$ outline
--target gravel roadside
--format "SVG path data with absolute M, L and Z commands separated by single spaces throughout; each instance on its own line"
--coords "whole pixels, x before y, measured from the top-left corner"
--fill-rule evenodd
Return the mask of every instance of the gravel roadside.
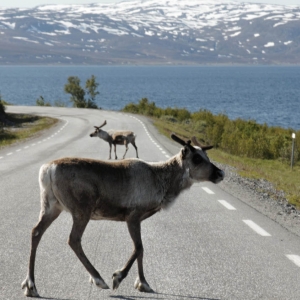
M 300 237 L 300 211 L 296 209 L 293 205 L 289 204 L 283 191 L 277 191 L 271 183 L 263 179 L 251 179 L 239 176 L 233 167 L 226 165 L 217 163 L 215 164 L 225 172 L 225 180 L 219 184 L 222 189 L 258 211 L 276 222 L 286 229 Z

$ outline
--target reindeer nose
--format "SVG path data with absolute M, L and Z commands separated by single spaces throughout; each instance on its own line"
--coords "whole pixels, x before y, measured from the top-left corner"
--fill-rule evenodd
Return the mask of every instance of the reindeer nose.
M 225 172 L 222 170 L 218 170 L 218 175 L 221 179 L 222 181 L 225 177 Z
M 92 137 L 92 134 L 90 134 L 90 137 Z

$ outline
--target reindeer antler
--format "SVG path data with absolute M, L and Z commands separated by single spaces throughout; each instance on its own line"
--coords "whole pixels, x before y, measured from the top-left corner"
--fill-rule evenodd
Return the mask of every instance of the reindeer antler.
M 213 147 L 212 145 L 208 146 L 205 146 L 201 145 L 195 136 L 194 135 L 191 139 L 194 145 L 199 147 L 204 151 L 212 149 Z
M 191 144 L 191 140 L 188 140 L 186 143 L 185 141 L 181 139 L 173 133 L 172 132 L 171 137 L 172 139 L 177 142 L 183 146 L 189 146 L 189 148 L 193 151 L 194 151 L 194 147 Z
M 107 124 L 106 119 L 103 124 L 98 127 L 98 129 L 102 128 L 103 126 Z
M 194 145 L 198 146 L 198 147 L 202 148 L 202 146 L 196 138 L 194 135 L 191 139 Z

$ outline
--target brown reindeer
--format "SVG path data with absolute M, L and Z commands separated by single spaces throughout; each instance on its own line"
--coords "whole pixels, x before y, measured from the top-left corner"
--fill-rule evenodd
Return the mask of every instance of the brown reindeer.
M 100 288 L 105 289 L 109 288 L 97 271 L 87 258 L 82 248 L 81 239 L 89 220 L 109 220 L 126 222 L 129 232 L 134 244 L 134 250 L 124 267 L 114 272 L 112 286 L 115 290 L 127 275 L 135 260 L 137 260 L 138 270 L 138 276 L 133 287 L 142 292 L 153 292 L 144 275 L 143 268 L 143 246 L 141 236 L 141 222 L 172 203 L 182 191 L 191 187 L 194 182 L 210 181 L 217 184 L 224 179 L 224 172 L 211 163 L 205 152 L 213 146 L 201 147 L 195 139 L 198 146 L 193 147 L 190 140 L 186 142 L 172 133 L 171 138 L 183 146 L 179 153 L 164 162 L 150 163 L 141 160 L 133 159 L 111 162 L 98 160 L 78 158 L 65 158 L 52 161 L 41 166 L 39 177 L 41 196 L 41 209 L 38 224 L 32 229 L 31 240 L 31 250 L 27 277 L 22 284 L 26 296 L 35 297 L 39 296 L 35 285 L 34 270 L 37 247 L 45 231 L 63 210 L 70 212 L 73 219 L 73 225 L 68 242 L 71 247 L 90 275 L 90 281 Z
M 117 159 L 116 149 L 116 145 L 125 145 L 126 149 L 122 159 L 124 159 L 126 154 L 128 150 L 128 144 L 131 143 L 134 147 L 136 151 L 136 156 L 138 159 L 138 151 L 135 142 L 136 135 L 132 131 L 118 130 L 111 130 L 105 131 L 101 129 L 103 126 L 107 124 L 105 119 L 103 124 L 100 126 L 93 126 L 95 127 L 95 131 L 89 135 L 91 136 L 89 137 L 98 137 L 109 143 L 110 149 L 109 155 L 109 159 L 111 159 L 111 149 L 113 144 L 114 146 L 115 159 Z

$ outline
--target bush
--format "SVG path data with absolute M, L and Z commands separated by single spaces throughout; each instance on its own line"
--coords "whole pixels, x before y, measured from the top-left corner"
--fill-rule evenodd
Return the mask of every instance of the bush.
M 49 102 L 45 102 L 44 98 L 41 96 L 37 99 L 36 100 L 36 105 L 39 106 L 49 106 L 50 108 L 51 104 Z
M 259 124 L 252 120 L 243 120 L 241 119 L 231 120 L 224 114 L 213 115 L 209 110 L 201 110 L 191 113 L 184 108 L 174 108 L 168 107 L 164 109 L 156 107 L 155 102 L 149 102 L 147 98 L 143 98 L 137 104 L 131 103 L 125 106 L 123 111 L 142 114 L 159 118 L 167 122 L 180 124 L 180 125 L 197 135 L 200 140 L 204 140 L 206 144 L 211 144 L 230 154 L 245 157 L 265 159 L 277 159 L 286 162 L 290 162 L 291 156 L 292 139 L 291 137 L 293 130 L 276 127 L 269 127 L 265 124 Z M 300 143 L 295 143 L 295 153 L 294 157 L 295 161 L 300 160 Z M 300 139 L 300 130 L 295 134 Z

